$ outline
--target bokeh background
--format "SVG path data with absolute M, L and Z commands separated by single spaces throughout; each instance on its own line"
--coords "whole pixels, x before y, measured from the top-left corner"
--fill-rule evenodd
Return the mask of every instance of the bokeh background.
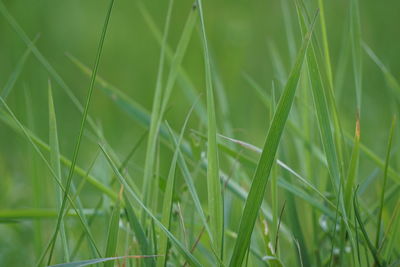
M 246 80 L 244 75 L 249 75 L 270 93 L 272 80 L 279 80 L 273 57 L 280 57 L 284 70 L 288 72 L 301 40 L 294 3 L 289 0 L 216 0 L 203 2 L 207 34 L 216 69 L 225 89 L 229 108 L 229 115 L 235 137 L 260 146 L 263 144 L 270 116 L 255 92 Z M 40 34 L 36 45 L 83 103 L 89 86 L 89 77 L 83 74 L 67 57 L 67 52 L 89 66 L 93 66 L 101 29 L 109 0 L 33 0 L 1 0 L 31 39 Z M 99 75 L 120 89 L 147 109 L 151 110 L 160 53 L 160 47 L 138 7 L 138 0 L 116 0 L 106 39 L 99 70 Z M 54 189 L 49 176 L 27 142 L 4 124 L 0 122 L 0 209 L 29 208 L 38 205 L 42 207 L 54 207 L 53 194 L 49 193 Z M 383 157 L 391 119 L 398 109 L 380 70 L 363 51 L 363 78 L 362 141 Z M 393 0 L 381 1 L 361 0 L 360 7 L 362 38 L 389 68 L 396 77 L 400 71 L 400 20 L 399 16 L 400 2 Z M 48 108 L 47 83 L 50 76 L 32 53 L 28 59 L 18 80 L 7 101 L 19 119 L 44 140 L 48 140 Z M 337 100 L 340 115 L 345 129 L 353 133 L 355 119 L 355 96 L 353 74 L 350 62 L 339 65 L 341 52 L 346 44 L 349 19 L 349 0 L 329 0 L 325 2 L 329 42 L 334 74 L 343 73 Z M 90 114 L 102 126 L 106 138 L 118 154 L 125 155 L 145 130 L 121 110 L 100 91 L 95 89 Z M 44 228 L 40 238 L 34 230 L 34 222 L 27 221 L 16 224 L 0 224 L 0 266 L 22 266 L 36 259 L 35 242 L 43 242 L 48 235 Z M 58 122 L 61 152 L 71 158 L 74 143 L 78 132 L 81 115 L 58 85 L 52 82 Z M 4 86 L 27 47 L 0 14 L 0 88 Z M 183 65 L 195 85 L 201 101 L 205 102 L 203 54 L 198 28 L 193 35 L 186 54 Z M 193 2 L 186 0 L 175 0 L 168 43 L 174 50 Z M 181 88 L 177 85 L 174 91 L 166 118 L 173 128 L 179 129 L 191 105 L 183 95 Z M 163 28 L 168 1 L 162 0 L 147 0 L 142 2 L 155 21 L 159 29 Z M 79 160 L 79 165 L 88 167 L 95 154 L 97 144 L 84 139 Z M 146 146 L 142 146 L 129 167 L 134 176 L 140 177 Z M 48 180 L 42 184 L 42 196 L 34 196 L 35 191 L 32 174 Z M 89 207 L 97 194 L 88 187 L 85 202 Z M 370 173 L 373 169 L 366 160 L 362 160 L 361 174 Z M 287 36 L 285 18 L 292 26 L 293 36 Z M 188 128 L 197 128 L 199 119 L 194 116 Z M 102 178 L 101 166 L 94 170 Z M 52 226 L 51 220 L 42 224 Z M 163 163 L 168 167 L 169 161 Z

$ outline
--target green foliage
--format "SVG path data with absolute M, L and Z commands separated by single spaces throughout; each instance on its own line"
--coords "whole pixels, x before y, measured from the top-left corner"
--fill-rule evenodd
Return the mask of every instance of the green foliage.
M 2 34 L 0 64 L 0 235 L 0 266 L 147 266 L 397 266 L 400 252 L 400 183 L 397 129 L 394 118 L 389 134 L 390 117 L 396 118 L 400 105 L 399 61 L 397 28 L 399 3 L 393 1 L 384 5 L 372 0 L 328 1 L 281 0 L 275 3 L 262 1 L 113 1 L 0 1 L 0 30 Z

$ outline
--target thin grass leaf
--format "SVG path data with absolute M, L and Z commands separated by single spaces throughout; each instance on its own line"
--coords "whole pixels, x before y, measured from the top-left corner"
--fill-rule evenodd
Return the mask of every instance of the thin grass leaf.
M 293 102 L 299 79 L 302 66 L 304 61 L 311 36 L 313 27 L 310 30 L 305 36 L 294 65 L 284 90 L 280 99 L 270 127 L 260 159 L 256 169 L 248 197 L 242 215 L 238 233 L 238 237 L 236 241 L 232 257 L 230 261 L 230 266 L 239 266 L 243 261 L 246 251 L 249 246 L 252 233 L 257 215 L 263 199 L 267 182 L 275 157 L 281 136 Z
M 85 106 L 83 112 L 80 127 L 75 146 L 70 169 L 66 182 L 64 197 L 61 205 L 59 218 L 57 221 L 56 227 L 53 235 L 51 239 L 51 246 L 49 254 L 48 263 L 49 265 L 51 262 L 53 253 L 59 229 L 60 229 L 60 224 L 62 220 L 64 215 L 64 211 L 67 201 L 67 197 L 70 189 L 79 152 L 83 134 L 87 120 L 91 99 L 95 83 L 96 76 L 98 69 L 103 48 L 105 38 L 107 31 L 108 25 L 111 15 L 112 7 L 113 9 L 114 0 L 111 0 L 108 8 L 103 27 L 99 43 L 95 61 L 93 74 L 91 79 L 87 97 Z
M 182 33 L 174 56 L 171 63 L 171 67 L 168 76 L 165 88 L 162 93 L 162 103 L 159 99 L 159 108 L 157 116 L 153 118 L 154 110 L 153 108 L 152 115 L 152 121 L 155 120 L 155 125 L 151 123 L 150 127 L 149 136 L 149 141 L 151 136 L 152 128 L 154 126 L 156 131 L 158 132 L 161 126 L 164 115 L 167 108 L 168 103 L 179 72 L 180 67 L 185 54 L 196 22 L 197 14 L 194 10 L 191 10 L 188 18 Z M 158 135 L 153 137 L 155 138 L 159 136 Z M 166 50 L 166 47 L 162 48 Z M 154 191 L 150 191 L 151 193 Z
M 45 57 L 37 48 L 34 43 L 28 36 L 10 13 L 2 1 L 0 0 L 0 12 L 4 17 L 9 25 L 11 26 L 18 36 L 32 52 L 38 60 L 52 77 L 56 83 L 60 86 L 71 100 L 78 110 L 83 113 L 84 108 L 72 91 L 71 89 L 57 72 L 50 63 Z M 88 121 L 91 127 L 97 132 L 98 129 L 93 120 L 88 115 Z
M 143 203 L 134 192 L 130 187 L 125 178 L 121 174 L 110 157 L 107 153 L 102 146 L 100 146 L 106 158 L 112 169 L 117 176 L 120 182 L 124 187 L 126 192 L 131 199 L 135 200 L 147 214 L 169 238 L 171 242 L 175 245 L 180 254 L 182 254 L 188 262 L 194 266 L 202 266 L 199 262 L 181 243 L 153 214 Z
M 141 251 L 145 254 L 147 253 L 151 253 L 152 250 L 149 243 L 148 239 L 142 226 L 127 196 L 125 192 L 124 196 L 125 202 L 125 209 L 127 217 L 128 222 L 135 235 L 135 236 L 138 241 L 139 246 Z M 155 265 L 154 264 L 154 259 L 147 259 L 149 260 L 145 260 L 146 265 L 151 266 Z
M 359 4 L 359 0 L 352 0 L 350 4 L 350 17 L 351 21 L 350 26 L 351 42 L 353 61 L 353 69 L 355 81 L 355 85 L 357 105 L 357 110 L 360 114 L 361 110 L 362 92 L 362 66 L 361 43 L 361 34 Z
M 173 4 L 173 0 L 169 1 L 168 9 L 165 21 L 163 40 L 162 42 L 156 83 L 151 114 L 151 117 L 149 131 L 149 136 L 147 142 L 145 161 L 144 168 L 143 181 L 143 185 L 142 190 L 144 194 L 143 198 L 144 200 L 144 204 L 153 207 L 151 203 L 152 199 L 152 194 L 154 186 L 154 169 L 155 165 L 156 146 L 158 137 L 159 127 L 160 129 L 159 122 L 162 116 L 161 111 L 161 106 L 163 94 L 163 84 L 162 86 L 164 72 L 165 50 L 169 29 Z M 145 214 L 146 214 L 143 210 L 142 217 L 142 224 L 144 224 L 146 219 Z
M 42 179 L 41 180 L 42 175 L 40 172 L 40 167 L 37 158 L 33 149 L 29 149 L 30 155 L 27 157 L 31 158 L 32 178 L 33 190 L 34 194 L 33 199 L 34 205 L 37 209 L 44 205 L 44 190 Z M 24 85 L 24 97 L 26 109 L 27 124 L 33 129 L 35 126 L 35 114 L 32 107 L 32 96 L 29 89 L 27 85 Z M 43 240 L 43 224 L 40 220 L 34 223 L 34 235 L 35 253 L 40 254 L 42 248 Z
M 32 140 L 33 143 L 42 149 L 49 152 L 51 150 L 49 145 L 35 135 L 28 129 L 19 122 L 14 121 L 12 117 L 8 115 L 0 114 L 0 119 L 13 130 L 27 138 L 28 141 Z M 82 168 L 76 164 L 75 169 L 75 173 L 83 178 L 95 188 L 112 199 L 113 200 L 117 200 L 118 197 L 116 193 L 108 187 L 100 182 L 100 181 L 91 175 L 88 175 L 86 171 Z M 67 167 L 71 167 L 71 160 L 64 156 L 65 155 L 60 154 L 60 160 L 63 165 Z M 21 126 L 23 129 L 25 130 L 21 130 Z
M 326 23 L 325 14 L 324 1 L 322 0 L 318 0 L 318 7 L 320 11 L 320 21 L 322 37 L 323 48 L 324 54 L 325 68 L 327 76 L 328 81 L 331 88 L 333 88 L 333 79 L 331 63 L 328 40 Z
M 63 183 L 61 172 L 60 155 L 58 138 L 58 134 L 56 116 L 53 98 L 52 93 L 51 81 L 49 80 L 48 84 L 49 120 L 49 133 L 50 155 L 50 162 L 52 167 L 56 173 L 57 176 L 61 178 L 61 183 Z M 63 219 L 60 224 L 60 230 L 61 242 L 63 250 L 64 261 L 68 262 L 70 261 L 68 244 L 66 232 L 65 222 Z M 59 187 L 55 187 L 57 204 L 59 209 L 61 208 L 62 198 L 62 191 Z
M 357 178 L 358 170 L 359 155 L 360 139 L 360 131 L 359 120 L 357 117 L 355 132 L 354 142 L 353 149 L 352 153 L 348 170 L 348 173 L 345 186 L 344 199 L 345 208 L 348 215 L 350 218 L 351 210 L 351 204 L 352 194 L 355 184 Z
M 204 226 L 209 237 L 211 238 L 212 236 L 211 230 L 204 212 L 198 195 L 194 184 L 193 179 L 185 160 L 185 157 L 182 152 L 180 147 L 177 146 L 177 140 L 174 138 L 172 141 L 175 148 L 178 149 L 178 164 L 186 184 L 196 209 Z
M 1 209 L 0 212 L 0 219 L 17 221 L 24 220 L 50 219 L 54 219 L 57 218 L 58 211 L 55 209 L 45 209 L 42 208 L 38 209 Z M 66 214 L 66 216 L 71 217 L 78 217 L 78 215 L 75 211 L 71 210 Z M 95 212 L 91 209 L 86 209 L 82 211 L 86 215 L 90 215 L 94 213 Z
M 346 154 L 344 143 L 343 131 L 339 117 L 338 111 L 335 98 L 329 53 L 329 47 L 324 42 L 324 55 L 323 59 L 326 67 L 325 71 L 328 81 L 326 81 L 321 74 L 324 69 L 318 64 L 321 52 L 319 52 L 319 46 L 316 38 L 314 37 L 311 45 L 312 49 L 310 49 L 308 59 L 309 73 L 310 80 L 313 90 L 314 104 L 315 100 L 314 93 L 317 87 L 325 97 L 325 106 L 318 107 L 318 109 L 325 108 L 327 112 L 321 112 L 322 117 L 327 117 L 323 114 L 325 113 L 331 117 L 333 122 L 333 132 L 330 132 L 334 139 L 336 146 L 331 147 L 336 150 L 336 154 L 338 167 L 338 173 L 343 177 L 345 176 L 344 169 L 344 162 L 348 159 L 345 158 Z M 310 23 L 309 14 L 303 0 L 299 0 L 297 3 L 301 29 L 302 29 L 303 33 L 306 32 L 306 22 Z M 326 24 L 321 25 L 323 34 L 326 34 Z M 319 102 L 324 99 L 318 96 Z M 357 91 L 360 97 L 361 99 L 361 91 Z M 324 152 L 330 154 L 333 152 L 328 152 Z M 336 194 L 338 192 L 336 187 Z M 323 37 L 324 40 L 327 36 Z M 315 105 L 317 109 L 317 104 L 315 104 Z M 327 160 L 329 160 L 327 154 Z M 333 143 L 331 142 L 327 144 Z
M 390 224 L 387 229 L 385 237 L 387 239 L 389 239 L 388 243 L 384 250 L 383 255 L 385 259 L 389 259 L 390 255 L 392 255 L 393 251 L 393 250 L 398 242 L 400 227 L 400 198 L 397 202 L 393 212 L 393 216 L 392 216 Z
M 106 246 L 105 257 L 114 257 L 116 254 L 117 245 L 118 241 L 118 234 L 119 228 L 120 214 L 121 202 L 123 190 L 124 190 L 122 185 L 121 187 L 118 200 L 117 202 L 116 202 L 112 212 L 108 229 L 107 241 Z M 104 265 L 104 267 L 111 267 L 115 265 L 113 263 L 108 261 Z
M 192 108 L 187 115 L 182 128 L 178 141 L 174 140 L 177 143 L 175 151 L 170 165 L 170 169 L 168 174 L 167 183 L 164 195 L 161 222 L 167 229 L 170 229 L 172 208 L 175 183 L 176 167 L 179 154 L 179 148 L 182 141 L 185 130 L 193 108 Z M 163 234 L 159 238 L 158 245 L 159 243 L 159 254 L 163 255 L 167 255 L 168 249 L 168 244 L 167 235 Z M 157 266 L 162 267 L 166 265 L 167 257 L 163 257 L 157 262 Z M 171 139 L 175 139 L 175 136 L 171 128 L 168 128 L 170 132 Z M 192 106 L 195 107 L 195 105 Z
M 383 63 L 369 46 L 364 42 L 362 42 L 362 46 L 364 50 L 367 54 L 374 62 L 380 69 L 384 75 L 386 83 L 393 91 L 398 98 L 398 94 L 400 91 L 400 85 L 396 78 L 395 77 L 390 71 L 387 66 L 386 67 Z
M 360 229 L 362 233 L 367 244 L 367 246 L 374 258 L 375 262 L 375 263 L 378 267 L 383 266 L 380 260 L 376 249 L 373 245 L 372 242 L 368 236 L 368 234 L 362 221 L 361 216 L 359 212 L 357 198 L 357 192 L 358 188 L 357 188 L 354 193 L 353 200 L 353 205 L 355 216 L 360 227 Z
M 28 47 L 22 56 L 19 60 L 15 68 L 2 90 L 0 95 L 3 99 L 7 99 L 8 96 L 11 91 L 14 87 L 15 84 L 19 77 L 28 58 L 31 53 L 32 52 L 30 47 Z M 33 41 L 34 44 L 38 40 L 40 35 L 38 34 Z
M 207 181 L 208 205 L 213 244 L 218 256 L 223 260 L 223 203 L 221 187 L 219 175 L 219 161 L 218 156 L 216 116 L 215 111 L 214 96 L 210 58 L 206 34 L 204 18 L 202 4 L 202 0 L 197 0 L 200 18 L 204 55 L 207 99 L 208 129 L 207 139 L 208 143 L 207 150 Z
M 67 192 L 62 184 L 60 179 L 56 174 L 52 168 L 50 164 L 46 159 L 38 147 L 34 142 L 27 131 L 24 127 L 19 121 L 11 110 L 1 96 L 0 98 L 0 102 L 9 114 L 20 129 L 33 147 L 34 149 L 43 161 L 50 172 L 55 181 L 63 191 L 63 193 Z M 94 248 L 98 251 L 98 250 L 93 238 L 81 211 L 75 205 L 69 194 L 67 194 L 67 198 L 71 205 L 74 209 L 78 215 L 80 221 L 90 241 Z M 43 253 L 38 262 L 37 265 L 41 265 L 42 262 L 45 255 L 45 253 Z M 48 249 L 51 243 L 50 241 L 45 251 Z
M 159 255 L 139 255 L 135 256 L 133 255 L 131 256 L 126 256 L 114 257 L 102 258 L 87 260 L 79 261 L 75 262 L 58 264 L 49 266 L 50 267 L 82 267 L 96 264 L 100 263 L 111 264 L 111 266 L 115 265 L 111 262 L 116 260 L 125 259 L 130 259 L 128 258 L 137 259 L 143 259 L 150 258 L 159 257 Z
M 380 238 L 382 219 L 383 210 L 384 206 L 385 192 L 387 181 L 388 172 L 388 168 L 390 163 L 390 159 L 393 139 L 395 127 L 395 118 L 393 118 L 388 141 L 386 157 L 384 173 L 383 180 L 382 189 L 380 197 L 380 204 L 377 221 L 376 239 L 375 243 L 375 247 L 378 248 L 380 247 Z
M 189 102 L 194 102 L 197 98 L 197 92 L 195 87 L 189 76 L 182 66 L 178 66 L 178 75 L 177 80 L 181 87 L 183 92 L 186 96 Z M 137 2 L 139 9 L 149 28 L 151 32 L 154 36 L 158 43 L 161 47 L 163 44 L 162 39 L 162 34 L 148 10 L 142 2 Z M 201 121 L 206 124 L 207 121 L 206 110 L 203 103 L 200 102 L 196 105 L 195 110 Z M 165 52 L 168 60 L 172 67 L 174 57 L 173 52 L 169 45 L 165 43 Z

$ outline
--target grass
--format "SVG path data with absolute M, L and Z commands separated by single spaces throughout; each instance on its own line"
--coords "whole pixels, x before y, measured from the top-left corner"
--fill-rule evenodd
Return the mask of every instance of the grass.
M 342 4 L 323 1 L 284 0 L 265 9 L 260 2 L 239 3 L 195 1 L 191 3 L 176 0 L 127 2 L 110 0 L 99 3 L 64 3 L 60 12 L 53 6 L 38 9 L 27 17 L 18 4 L 0 1 L 0 25 L 4 38 L 4 60 L 0 61 L 1 86 L 0 97 L 0 235 L 0 266 L 13 266 L 228 266 L 397 266 L 400 260 L 399 232 L 400 228 L 400 182 L 396 119 L 399 105 L 398 54 L 389 49 L 398 38 L 392 35 L 395 26 L 377 27 L 380 38 L 391 37 L 392 42 L 380 42 L 373 29 L 380 22 L 367 11 L 380 12 L 373 2 L 353 0 Z M 37 14 L 45 23 L 36 24 L 33 19 Z M 397 18 L 388 12 L 386 19 L 395 22 Z M 25 3 L 27 9 L 39 4 Z M 94 57 L 93 67 L 87 64 Z M 63 23 L 68 12 L 68 23 Z

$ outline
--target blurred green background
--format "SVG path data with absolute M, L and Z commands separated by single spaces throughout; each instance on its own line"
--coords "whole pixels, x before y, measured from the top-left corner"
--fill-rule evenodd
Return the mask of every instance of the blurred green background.
M 235 137 L 260 146 L 263 144 L 270 116 L 245 78 L 246 73 L 271 93 L 271 80 L 279 80 L 273 56 L 279 56 L 287 74 L 301 40 L 294 3 L 289 0 L 264 1 L 258 0 L 215 0 L 203 2 L 207 34 L 216 69 L 225 89 L 229 107 L 229 118 L 234 128 Z M 89 86 L 89 77 L 83 74 L 64 54 L 69 53 L 92 68 L 104 18 L 109 1 L 103 0 L 33 0 L 2 1 L 31 39 L 40 34 L 36 45 L 83 103 Z M 151 110 L 160 53 L 160 47 L 138 8 L 137 1 L 116 0 L 107 35 L 98 75 L 120 89 L 147 109 Z M 26 141 L 4 124 L 0 122 L 0 209 L 27 208 L 35 206 L 31 173 L 49 179 L 43 185 L 43 193 L 54 189 L 46 172 Z M 380 70 L 363 51 L 363 82 L 362 141 L 383 157 L 391 118 L 398 110 Z M 362 0 L 360 3 L 362 38 L 389 68 L 395 76 L 400 72 L 399 33 L 400 20 L 399 16 L 400 2 L 393 0 L 382 1 Z M 50 76 L 34 56 L 30 55 L 16 84 L 7 101 L 19 119 L 44 140 L 48 140 L 47 82 Z M 353 133 L 355 121 L 355 94 L 351 63 L 338 65 L 347 38 L 349 5 L 347 0 L 325 0 L 328 32 L 334 75 L 342 70 L 344 74 L 340 96 L 337 100 L 342 121 L 346 130 Z M 101 92 L 95 89 L 89 114 L 102 126 L 108 141 L 119 155 L 125 155 L 145 130 L 131 119 Z M 0 224 L 0 266 L 20 266 L 35 260 L 33 223 L 28 221 L 21 224 Z M 78 132 L 81 115 L 58 85 L 53 81 L 54 94 L 58 123 L 61 152 L 71 158 L 74 143 Z M 0 88 L 4 86 L 27 47 L 2 16 L 0 16 Z M 194 83 L 203 103 L 205 98 L 203 55 L 198 29 L 192 37 L 183 65 Z M 168 43 L 174 50 L 183 27 L 193 2 L 187 0 L 175 0 Z M 180 87 L 176 85 L 166 118 L 175 129 L 179 129 L 191 105 L 183 95 Z M 168 1 L 147 0 L 143 3 L 161 30 L 163 27 Z M 88 167 L 95 154 L 97 144 L 84 139 L 79 161 L 80 166 Z M 140 176 L 146 146 L 142 146 L 130 166 L 133 176 Z M 40 207 L 54 207 L 53 195 L 39 197 Z M 293 27 L 294 40 L 288 39 L 285 28 L 285 16 L 283 10 L 287 10 L 286 18 Z M 361 167 L 361 174 L 368 174 L 374 169 L 364 160 Z M 88 189 L 86 203 L 89 208 L 97 192 Z M 194 116 L 188 128 L 197 128 L 199 119 Z M 102 178 L 101 167 L 94 169 Z M 45 238 L 50 233 L 42 233 Z M 170 162 L 165 160 L 166 168 Z

